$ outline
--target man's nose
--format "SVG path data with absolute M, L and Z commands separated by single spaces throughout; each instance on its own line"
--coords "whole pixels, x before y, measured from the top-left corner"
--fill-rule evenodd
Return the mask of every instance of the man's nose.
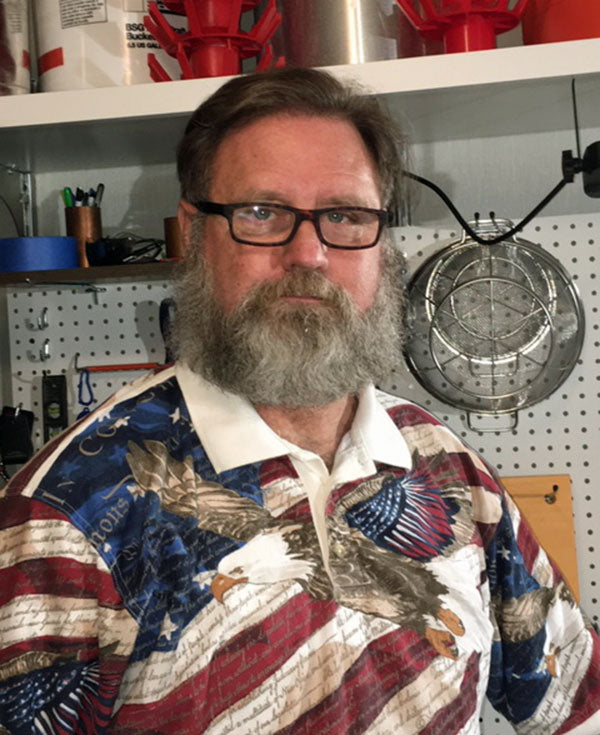
M 313 221 L 307 219 L 302 222 L 292 240 L 283 247 L 282 261 L 286 269 L 296 268 L 315 269 L 323 269 L 326 265 L 328 261 L 327 254 L 327 246 L 322 243 L 319 238 Z

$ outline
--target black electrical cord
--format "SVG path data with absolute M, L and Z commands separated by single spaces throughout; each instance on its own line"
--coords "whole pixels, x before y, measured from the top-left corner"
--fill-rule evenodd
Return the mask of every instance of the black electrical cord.
M 12 220 L 13 224 L 15 228 L 16 236 L 19 237 L 20 235 L 20 230 L 19 225 L 13 211 L 5 198 L 0 194 L 0 200 L 5 206 Z
M 506 232 L 498 236 L 491 238 L 483 238 L 476 233 L 456 208 L 446 193 L 436 184 L 422 177 L 407 171 L 404 175 L 432 189 L 444 202 L 468 235 L 477 243 L 485 245 L 492 245 L 503 241 L 511 237 L 521 230 L 559 193 L 566 184 L 571 182 L 572 178 L 565 176 L 535 208 L 515 226 Z

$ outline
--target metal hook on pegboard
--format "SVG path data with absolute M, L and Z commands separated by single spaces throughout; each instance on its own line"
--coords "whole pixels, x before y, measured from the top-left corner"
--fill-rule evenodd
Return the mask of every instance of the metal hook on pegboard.
M 37 321 L 39 331 L 48 328 L 49 324 L 48 319 L 48 308 L 46 305 L 42 310 L 41 314 Z
M 51 355 L 50 350 L 50 339 L 46 338 L 39 352 L 39 357 L 40 361 L 44 362 L 50 359 Z
M 92 283 L 88 282 L 53 281 L 35 281 L 28 277 L 24 279 L 24 283 L 39 286 L 56 286 L 83 289 L 85 293 L 93 293 L 94 304 L 98 306 L 98 294 L 107 291 L 107 288 L 103 286 L 98 286 Z
M 32 320 L 26 320 L 26 324 L 29 329 L 37 330 L 42 331 L 49 327 L 48 314 L 48 307 L 44 306 L 39 316 L 35 322 Z

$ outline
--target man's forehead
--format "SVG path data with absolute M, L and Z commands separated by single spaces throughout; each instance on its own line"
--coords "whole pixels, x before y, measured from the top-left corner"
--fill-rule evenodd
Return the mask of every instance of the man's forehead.
M 215 153 L 212 170 L 212 189 L 220 190 L 223 185 L 247 192 L 246 196 L 255 199 L 263 194 L 266 201 L 277 199 L 279 194 L 288 189 L 292 180 L 304 177 L 312 187 L 313 180 L 319 179 L 324 184 L 328 182 L 322 195 L 334 204 L 346 201 L 353 196 L 356 188 L 375 187 L 379 190 L 379 175 L 371 154 L 355 127 L 348 121 L 338 117 L 285 113 L 260 118 L 230 132 L 224 137 Z M 357 204 L 365 203 L 360 199 Z

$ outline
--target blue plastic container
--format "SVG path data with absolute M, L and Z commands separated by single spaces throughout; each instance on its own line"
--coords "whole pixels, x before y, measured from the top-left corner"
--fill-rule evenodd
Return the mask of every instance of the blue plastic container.
M 75 237 L 60 237 L 32 237 L 0 238 L 0 272 L 31 271 L 78 268 L 79 263 L 77 241 Z

